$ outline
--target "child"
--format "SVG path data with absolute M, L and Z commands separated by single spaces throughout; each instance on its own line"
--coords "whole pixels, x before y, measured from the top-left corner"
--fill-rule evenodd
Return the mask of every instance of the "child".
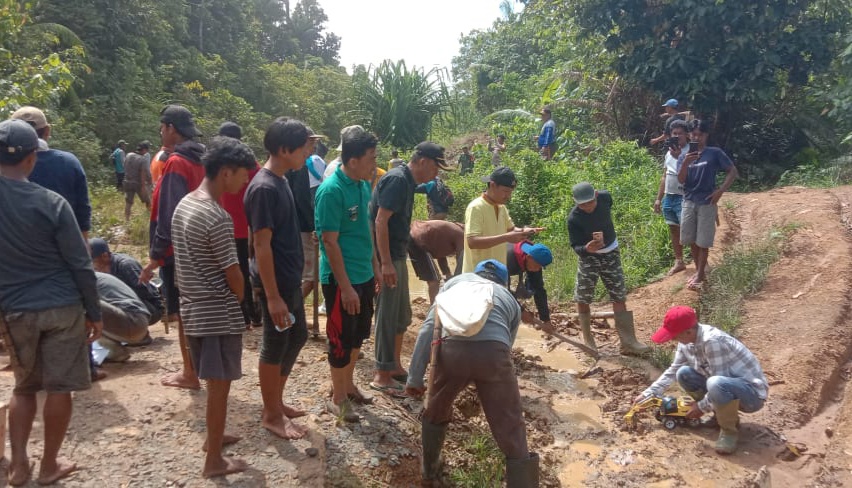
M 236 442 L 238 438 L 224 435 L 227 410 L 227 402 L 231 381 L 241 378 L 242 333 L 245 329 L 240 303 L 244 293 L 243 279 L 236 251 L 232 219 L 218 202 L 224 193 L 238 193 L 248 180 L 248 171 L 256 167 L 254 155 L 248 147 L 235 139 L 224 137 L 215 137 L 202 158 L 205 169 L 205 176 L 198 188 L 184 197 L 176 207 L 172 221 L 172 233 L 178 289 L 181 290 L 180 304 L 186 338 L 194 368 L 199 378 L 207 381 L 208 394 L 206 418 L 207 424 L 206 457 L 202 475 L 207 478 L 243 471 L 248 467 L 244 461 L 233 458 L 224 458 L 221 451 L 224 444 Z

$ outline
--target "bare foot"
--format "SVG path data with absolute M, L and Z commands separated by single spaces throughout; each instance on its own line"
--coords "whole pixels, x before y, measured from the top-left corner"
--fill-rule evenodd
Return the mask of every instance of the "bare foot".
M 282 438 L 291 440 L 300 439 L 308 432 L 306 427 L 299 426 L 286 417 L 282 416 L 282 417 L 271 419 L 262 419 L 262 426 L 274 434 Z
M 43 460 L 40 467 L 39 476 L 36 482 L 41 485 L 50 485 L 67 476 L 78 468 L 76 464 L 62 458 L 57 458 L 56 463 L 51 466 L 45 466 Z
M 189 377 L 182 371 L 162 377 L 160 381 L 163 386 L 191 389 L 197 390 L 201 388 L 200 383 L 197 377 Z
M 667 276 L 671 276 L 675 274 L 683 271 L 686 270 L 686 267 L 682 261 L 677 261 L 671 269 L 667 272 Z
M 8 480 L 9 486 L 22 486 L 28 482 L 32 473 L 33 466 L 28 459 L 21 463 L 10 464 L 7 471 Z
M 293 407 L 282 402 L 282 410 L 285 416 L 291 419 L 306 416 L 306 411 Z
M 228 434 L 223 434 L 223 440 L 222 445 L 225 446 L 234 444 L 240 441 L 242 437 Z M 208 448 L 208 443 L 206 439 L 202 447 L 202 452 L 207 452 Z
M 217 477 L 244 471 L 248 468 L 248 464 L 244 461 L 237 458 L 223 457 L 213 465 L 209 465 L 206 462 L 202 473 L 204 478 L 208 478 Z

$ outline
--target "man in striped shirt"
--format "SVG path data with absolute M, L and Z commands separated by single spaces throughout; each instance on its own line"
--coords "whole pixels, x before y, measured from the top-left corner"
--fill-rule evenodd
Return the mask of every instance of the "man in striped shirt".
M 240 303 L 244 295 L 243 277 L 239 267 L 234 238 L 233 223 L 230 216 L 218 203 L 223 193 L 238 193 L 248 180 L 248 171 L 256 166 L 254 154 L 248 147 L 235 139 L 224 137 L 215 137 L 202 158 L 205 176 L 198 188 L 185 196 L 176 207 L 172 220 L 172 237 L 183 324 L 193 366 L 199 378 L 207 381 L 207 438 L 204 447 L 207 453 L 203 471 L 204 478 L 215 477 L 245 470 L 248 466 L 242 460 L 222 457 L 223 444 L 237 442 L 238 438 L 224 435 L 230 382 L 241 377 L 242 334 L 245 329 Z
M 738 340 L 718 329 L 698 322 L 695 310 L 687 306 L 675 306 L 667 311 L 662 325 L 651 337 L 654 342 L 659 344 L 673 340 L 679 342 L 673 363 L 653 384 L 636 398 L 636 403 L 649 396 L 661 396 L 668 386 L 676 379 L 681 387 L 696 400 L 687 417 L 698 418 L 707 413 L 714 412 L 721 431 L 715 449 L 719 454 L 730 454 L 735 451 L 738 438 L 738 411 L 752 413 L 762 408 L 768 395 L 768 384 L 759 362 L 752 352 Z

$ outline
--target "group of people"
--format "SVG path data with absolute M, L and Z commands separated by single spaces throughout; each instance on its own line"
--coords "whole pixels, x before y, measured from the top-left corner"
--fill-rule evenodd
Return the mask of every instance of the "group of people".
M 242 335 L 248 326 L 263 327 L 257 368 L 262 398 L 261 425 L 282 439 L 300 439 L 308 430 L 294 421 L 306 412 L 284 402 L 285 387 L 308 334 L 304 298 L 318 280 L 327 308 L 327 352 L 332 388 L 325 410 L 346 423 L 361 420 L 357 409 L 374 401 L 354 381 L 355 364 L 375 322 L 375 364 L 370 389 L 393 397 L 420 396 L 426 391 L 425 369 L 432 362 L 428 399 L 422 422 L 424 482 L 440 481 L 440 451 L 450 419 L 453 400 L 468 383 L 475 383 L 495 439 L 506 457 L 509 487 L 538 486 L 538 456 L 528 450 L 518 387 L 512 367 L 511 350 L 523 312 L 518 300 L 533 295 L 543 329 L 552 331 L 542 272 L 554 259 L 549 248 L 530 239 L 543 228 L 515 226 L 506 206 L 518 182 L 511 168 L 499 166 L 484 180 L 484 192 L 467 205 L 464 226 L 439 219 L 412 223 L 415 192 L 452 168 L 445 160 L 443 146 L 427 141 L 416 145 L 410 159 L 379 175 L 376 164 L 377 137 L 358 125 L 341 130 L 340 157 L 326 166 L 321 136 L 296 119 L 280 117 L 267 127 L 263 143 L 268 156 L 262 166 L 241 138 L 240 126 L 226 121 L 205 147 L 189 109 L 171 104 L 160 112 L 161 147 L 150 167 L 161 161 L 151 199 L 149 262 L 144 266 L 98 239 L 87 241 L 91 214 L 83 169 L 73 155 L 47 147 L 50 128 L 42 111 L 26 106 L 0 125 L 0 229 L 6 237 L 0 245 L 0 264 L 10 271 L 0 276 L 0 326 L 14 366 L 16 383 L 10 408 L 11 485 L 22 485 L 30 477 L 27 444 L 39 390 L 46 390 L 44 453 L 38 477 L 41 483 L 55 482 L 76 468 L 57 456 L 71 417 L 71 392 L 86 389 L 97 376 L 87 343 L 100 339 L 116 357 L 126 356 L 125 346 L 150 341 L 146 327 L 163 317 L 178 324 L 182 369 L 162 379 L 164 386 L 200 389 L 200 379 L 207 383 L 207 434 L 203 475 L 208 478 L 245 470 L 245 462 L 222 454 L 223 446 L 240 439 L 225 432 L 230 383 L 242 377 Z M 659 394 L 676 377 L 698 401 L 695 415 L 715 410 L 722 433 L 717 450 L 731 453 L 736 445 L 736 412 L 758 410 L 767 396 L 766 381 L 755 358 L 739 342 L 716 329 L 698 323 L 693 310 L 672 309 L 653 341 L 679 340 L 676 362 L 645 394 Z M 622 353 L 642 356 L 650 349 L 636 339 L 611 215 L 612 195 L 583 181 L 571 189 L 575 204 L 566 221 L 571 245 L 579 257 L 575 294 L 584 341 L 594 348 L 589 308 L 599 276 L 611 296 Z M 697 237 L 681 236 L 684 243 L 707 244 L 703 205 L 715 206 L 722 191 L 707 187 L 710 173 L 724 164 L 717 152 L 706 148 L 706 124 L 698 122 L 692 132 L 699 149 L 681 155 L 677 178 L 696 199 Z M 418 277 L 428 282 L 433 304 L 419 334 L 409 369 L 401 361 L 403 337 L 412 320 L 406 260 L 410 257 Z M 123 156 L 123 190 L 129 193 L 127 171 L 137 164 Z M 149 284 L 157 269 L 163 285 L 158 289 Z M 446 282 L 439 292 L 440 275 L 432 259 L 437 258 Z M 445 258 L 456 255 L 457 267 L 451 274 Z M 510 276 L 518 276 L 518 290 L 510 292 Z M 260 316 L 254 313 L 253 295 L 259 300 Z M 705 344 L 700 353 L 688 344 Z

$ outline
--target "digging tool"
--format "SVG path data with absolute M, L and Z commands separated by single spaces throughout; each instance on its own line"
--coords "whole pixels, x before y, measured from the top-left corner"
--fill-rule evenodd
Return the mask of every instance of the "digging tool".
M 314 339 L 317 339 L 319 335 L 319 315 L 318 311 L 319 303 L 319 249 L 318 242 L 314 241 L 314 266 L 313 275 L 314 279 L 313 283 L 312 296 L 313 306 L 312 304 L 313 313 L 312 334 Z
M 609 311 L 611 312 L 607 312 L 590 312 L 591 318 L 599 319 L 614 318 L 616 313 Z M 580 315 L 577 313 L 570 313 L 567 315 L 571 318 L 577 319 Z
M 551 336 L 556 338 L 562 342 L 569 344 L 579 349 L 591 357 L 596 360 L 600 358 L 600 354 L 595 350 L 579 342 L 573 340 L 557 332 L 550 326 L 546 324 L 537 318 L 528 310 L 522 306 L 522 320 L 526 323 L 533 325 L 538 330 L 540 330 Z

